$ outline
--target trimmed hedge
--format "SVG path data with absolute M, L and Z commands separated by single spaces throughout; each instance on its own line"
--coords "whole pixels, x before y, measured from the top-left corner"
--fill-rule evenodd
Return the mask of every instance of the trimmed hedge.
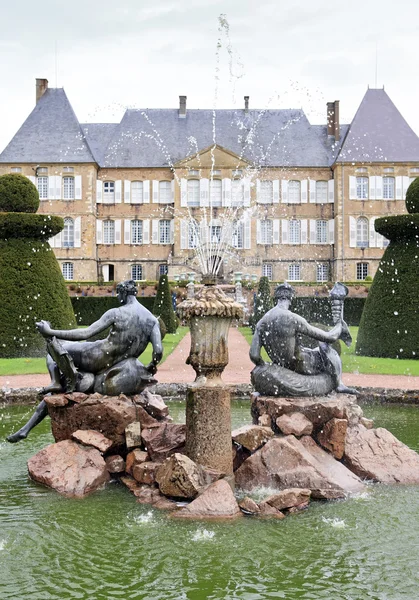
M 418 238 L 419 234 L 419 213 L 415 214 L 401 215 L 378 218 L 375 222 L 375 227 L 376 231 L 384 236 L 391 241 L 401 241 L 405 242 L 411 239 L 414 243 Z
M 409 213 L 419 213 L 419 176 L 411 183 L 406 193 L 406 208 Z
M 310 323 L 319 323 L 330 326 L 333 324 L 331 313 L 330 299 L 326 297 L 294 297 L 291 307 L 291 310 L 304 317 Z M 366 298 L 361 298 L 349 297 L 345 299 L 344 308 L 344 319 L 349 326 L 359 326 Z
M 26 177 L 20 174 L 7 174 L 0 177 L 0 212 L 36 213 L 40 203 L 38 190 L 34 184 Z
M 255 296 L 254 303 L 253 312 L 249 320 L 249 323 L 253 332 L 256 330 L 256 326 L 259 321 L 273 306 L 273 300 L 270 289 L 269 280 L 267 276 L 262 276 L 259 281 L 258 290 Z
M 172 302 L 172 296 L 167 275 L 161 275 L 159 281 L 157 292 L 154 303 L 153 312 L 155 316 L 159 316 L 165 323 L 168 333 L 176 333 L 177 327 L 177 321 Z
M 84 326 L 88 326 L 99 319 L 107 310 L 120 306 L 117 297 L 91 297 L 78 296 L 70 298 L 78 324 Z M 154 304 L 154 297 L 137 297 L 137 300 L 151 312 Z
M 44 239 L 46 240 L 60 232 L 64 227 L 64 222 L 62 217 L 55 216 L 14 212 L 10 213 L 0 213 L 0 239 L 21 238 Z

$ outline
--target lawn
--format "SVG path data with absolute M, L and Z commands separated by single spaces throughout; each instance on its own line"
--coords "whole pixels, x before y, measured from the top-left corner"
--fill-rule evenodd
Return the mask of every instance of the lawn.
M 0 376 L 6 376 L 28 374 L 38 374 L 47 373 L 46 363 L 45 358 L 12 358 L 10 359 L 0 359 Z M 170 355 L 178 344 L 188 331 L 188 327 L 179 327 L 176 334 L 166 334 L 163 343 L 163 356 L 162 363 Z M 151 361 L 152 351 L 151 345 L 149 345 L 146 350 L 140 358 L 141 362 L 146 365 Z
M 353 338 L 353 343 L 349 349 L 342 343 L 342 359 L 343 371 L 349 373 L 381 374 L 398 375 L 408 375 L 419 376 L 419 360 L 407 360 L 358 356 L 355 353 L 355 347 L 358 331 L 358 327 L 350 327 L 351 334 Z M 238 328 L 250 345 L 252 337 L 252 331 L 247 327 Z M 263 354 L 264 360 L 269 360 L 265 352 Z

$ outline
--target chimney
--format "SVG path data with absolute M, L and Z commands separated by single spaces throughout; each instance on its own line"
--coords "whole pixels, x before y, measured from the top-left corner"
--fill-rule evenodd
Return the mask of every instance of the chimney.
M 333 136 L 337 142 L 340 138 L 339 108 L 339 102 L 337 99 L 336 101 L 327 103 L 327 136 Z
M 47 79 L 37 78 L 36 81 L 36 104 L 38 103 L 40 99 L 48 88 L 48 81 Z
M 186 104 L 187 96 L 179 96 L 179 118 L 186 118 Z
M 249 111 L 249 96 L 244 96 L 245 108 L 245 113 L 246 115 Z

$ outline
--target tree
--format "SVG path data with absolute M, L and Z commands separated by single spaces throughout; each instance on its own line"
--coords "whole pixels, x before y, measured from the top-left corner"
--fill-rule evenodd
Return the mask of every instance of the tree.
M 171 292 L 167 275 L 164 274 L 160 276 L 157 292 L 155 299 L 153 311 L 154 315 L 161 318 L 166 326 L 168 333 L 176 333 L 177 327 L 177 322 L 175 313 L 173 308 Z
M 253 313 L 250 318 L 250 325 L 254 333 L 257 324 L 260 319 L 273 307 L 273 303 L 270 290 L 269 280 L 267 276 L 262 276 L 259 281 L 258 290 L 255 296 L 254 303 Z

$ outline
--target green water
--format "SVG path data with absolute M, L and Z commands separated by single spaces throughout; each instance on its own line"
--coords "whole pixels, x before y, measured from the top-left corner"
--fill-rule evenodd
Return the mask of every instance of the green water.
M 69 500 L 30 481 L 27 476 L 26 462 L 29 457 L 52 441 L 48 422 L 44 422 L 26 441 L 13 446 L 2 441 L 6 435 L 23 423 L 32 411 L 29 407 L 0 408 L 0 599 L 62 600 L 73 599 L 89 600 L 132 599 L 156 600 L 209 599 L 253 600 L 279 598 L 293 599 L 364 600 L 415 599 L 419 597 L 419 487 L 387 487 L 373 484 L 363 495 L 344 501 L 312 504 L 309 510 L 281 521 L 273 521 L 244 518 L 232 523 L 177 522 L 167 515 L 137 503 L 126 489 L 114 483 L 105 490 L 83 500 Z M 374 407 L 363 409 L 367 416 L 373 416 L 377 426 L 385 426 L 411 447 L 419 450 L 419 407 Z M 235 402 L 233 408 L 233 425 L 237 426 L 250 421 L 247 402 Z M 177 403 L 170 408 L 176 421 L 183 420 L 183 406 Z

